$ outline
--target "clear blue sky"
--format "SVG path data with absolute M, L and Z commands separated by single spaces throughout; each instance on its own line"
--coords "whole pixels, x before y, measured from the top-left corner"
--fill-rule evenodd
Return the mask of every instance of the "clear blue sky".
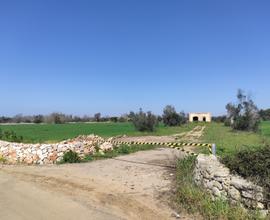
M 209 111 L 216 115 L 225 113 L 225 104 L 235 99 L 236 89 L 241 88 L 251 93 L 259 108 L 270 107 L 270 1 L 206 0 L 162 0 L 53 0 L 0 0 L 0 92 L 1 96 L 0 115 L 29 114 L 45 114 L 55 111 L 80 115 L 100 112 L 104 115 L 119 115 L 141 107 L 145 110 L 151 110 L 155 113 L 160 113 L 166 104 L 173 104 L 178 111 Z

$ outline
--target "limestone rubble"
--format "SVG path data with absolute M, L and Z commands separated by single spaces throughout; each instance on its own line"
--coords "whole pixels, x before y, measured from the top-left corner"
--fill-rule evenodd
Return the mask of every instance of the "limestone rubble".
M 72 139 L 66 140 L 59 143 L 47 144 L 33 144 L 17 143 L 2 141 L 0 139 L 0 157 L 4 158 L 8 163 L 13 164 L 17 163 L 32 164 L 52 164 L 57 162 L 61 160 L 65 152 L 71 150 L 76 152 L 82 157 L 85 155 L 93 154 L 97 151 L 106 151 L 114 149 L 110 142 L 106 142 L 103 138 L 96 135 L 82 135 Z

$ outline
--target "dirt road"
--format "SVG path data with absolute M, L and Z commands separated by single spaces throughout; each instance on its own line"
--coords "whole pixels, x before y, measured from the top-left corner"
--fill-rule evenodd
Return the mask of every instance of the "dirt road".
M 0 210 L 1 220 L 13 219 L 11 220 L 62 219 L 69 220 L 94 219 L 175 219 L 172 215 L 173 211 L 168 205 L 168 196 L 171 189 L 171 183 L 174 176 L 174 169 L 169 168 L 174 162 L 176 157 L 182 157 L 181 152 L 171 149 L 157 149 L 119 157 L 115 159 L 102 160 L 83 164 L 54 165 L 50 166 L 7 166 L 2 165 L 0 169 Z M 180 219 L 191 219 L 182 213 Z
M 183 132 L 178 134 L 163 136 L 126 136 L 115 139 L 118 141 L 128 142 L 132 141 L 143 142 L 198 142 L 200 137 L 202 136 L 204 132 L 205 126 L 196 126 L 191 130 L 187 132 Z

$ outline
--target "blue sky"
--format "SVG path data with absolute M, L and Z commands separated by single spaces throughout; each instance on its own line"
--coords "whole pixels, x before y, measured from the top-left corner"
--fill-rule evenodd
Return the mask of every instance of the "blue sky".
M 0 0 L 0 92 L 1 96 L 0 115 L 29 114 L 45 114 L 55 111 L 80 115 L 100 112 L 104 115 L 119 115 L 141 107 L 145 110 L 151 110 L 155 113 L 160 113 L 166 104 L 173 104 L 178 111 L 209 111 L 216 115 L 225 113 L 225 104 L 234 100 L 237 89 L 241 88 L 252 94 L 255 101 L 260 108 L 270 107 L 269 97 L 270 91 L 270 1 L 206 0 L 172 0 L 168 1 L 148 0 L 28 0 Z

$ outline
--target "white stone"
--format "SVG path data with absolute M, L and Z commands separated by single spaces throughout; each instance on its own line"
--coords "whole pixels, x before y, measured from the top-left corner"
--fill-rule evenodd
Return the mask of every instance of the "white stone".
M 232 186 L 231 186 L 228 191 L 228 193 L 229 197 L 230 197 L 234 200 L 239 201 L 241 199 L 241 195 L 239 191 L 235 188 Z

